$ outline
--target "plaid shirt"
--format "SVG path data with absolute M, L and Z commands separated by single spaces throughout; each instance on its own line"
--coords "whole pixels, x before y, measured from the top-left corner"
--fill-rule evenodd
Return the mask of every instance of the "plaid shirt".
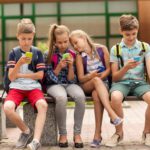
M 45 74 L 46 78 L 46 82 L 48 85 L 53 84 L 68 84 L 77 83 L 77 81 L 76 72 L 75 75 L 74 80 L 69 80 L 67 79 L 68 71 L 68 67 L 63 68 L 59 73 L 58 76 L 55 75 L 53 71 L 54 71 L 54 62 L 50 62 L 52 63 L 48 65 L 46 65 L 46 72 Z M 55 56 L 56 54 L 58 59 L 57 65 L 59 63 L 62 58 L 62 56 L 57 49 L 55 52 Z M 75 68 L 75 64 L 74 67 L 74 73 L 76 69 Z M 66 52 L 69 52 L 67 48 Z M 47 53 L 44 54 L 47 55 Z M 47 57 L 46 55 L 45 57 Z

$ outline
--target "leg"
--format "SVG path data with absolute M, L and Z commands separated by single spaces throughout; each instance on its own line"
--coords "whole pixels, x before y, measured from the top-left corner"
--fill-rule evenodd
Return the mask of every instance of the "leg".
M 23 132 L 27 131 L 29 129 L 22 120 L 20 116 L 17 114 L 15 110 L 16 104 L 12 101 L 7 100 L 4 104 L 4 111 L 6 115 L 12 123 L 13 123 Z
M 84 91 L 89 92 L 94 91 L 92 90 L 96 90 L 97 93 L 99 98 L 100 98 L 103 105 L 107 111 L 109 115 L 113 122 L 116 118 L 118 118 L 117 114 L 114 112 L 110 104 L 109 97 L 109 95 L 106 87 L 101 79 L 97 77 L 93 78 L 93 79 L 89 81 L 84 84 L 83 83 L 83 87 Z
M 150 92 L 146 92 L 143 96 L 144 97 L 142 97 L 147 104 L 148 104 L 145 114 L 145 122 L 144 133 L 150 133 Z
M 95 89 L 92 93 L 92 97 L 94 102 L 94 106 L 95 120 L 95 131 L 93 140 L 91 144 L 91 148 L 92 147 L 98 148 L 100 146 L 102 138 L 101 135 L 101 130 L 102 124 L 103 114 L 104 108 L 100 100 L 96 91 Z
M 94 106 L 95 120 L 95 130 L 94 139 L 99 140 L 101 140 L 102 139 L 101 134 L 102 121 L 103 117 L 103 112 L 104 108 L 98 96 L 96 91 L 94 90 L 92 93 L 92 97 L 94 102 Z
M 68 85 L 66 89 L 67 92 L 69 96 L 71 96 L 75 102 L 74 120 L 74 137 L 75 143 L 81 143 L 82 141 L 80 136 L 81 132 L 82 124 L 83 119 L 85 110 L 85 95 L 81 87 L 75 84 L 70 84 L 72 85 Z
M 120 117 L 123 118 L 123 107 L 122 109 L 123 94 L 119 91 L 115 91 L 111 93 L 111 105 L 116 114 Z M 116 134 L 120 135 L 121 137 L 123 134 L 123 124 L 122 123 L 114 128 L 116 128 Z
M 38 112 L 37 115 L 35 123 L 35 124 L 34 139 L 38 139 L 36 140 L 40 141 L 41 136 L 43 129 L 46 118 L 46 114 L 48 105 L 47 104 L 45 100 L 43 99 L 41 99 L 37 101 L 35 105 L 37 109 Z
M 47 91 L 48 94 L 55 98 L 56 102 L 56 109 L 55 107 L 56 115 L 56 119 L 58 124 L 59 134 L 60 134 L 59 143 L 66 143 L 67 139 L 66 121 L 66 109 L 67 99 L 67 95 L 66 91 L 64 87 L 60 85 L 53 85 L 49 87 Z

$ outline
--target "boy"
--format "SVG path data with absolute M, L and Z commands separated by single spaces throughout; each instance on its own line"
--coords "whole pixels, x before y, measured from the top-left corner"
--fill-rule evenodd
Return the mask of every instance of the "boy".
M 115 49 L 117 49 L 116 45 L 112 47 L 110 57 L 111 66 L 112 74 L 112 78 L 113 82 L 112 87 L 110 90 L 111 100 L 111 104 L 114 110 L 120 118 L 123 118 L 123 114 L 122 103 L 123 99 L 132 91 L 137 96 L 142 98 L 148 105 L 145 116 L 145 127 L 143 133 L 143 140 L 145 144 L 146 145 L 150 146 L 150 85 L 145 82 L 144 79 L 144 63 L 146 64 L 146 68 L 148 73 L 148 76 L 150 76 L 150 67 L 148 67 L 148 64 L 150 64 L 150 48 L 148 44 L 147 43 L 143 43 L 139 41 L 137 40 L 137 36 L 139 27 L 139 23 L 135 16 L 129 15 L 122 15 L 120 18 L 120 28 L 121 34 L 123 37 L 122 41 L 119 44 L 119 48 L 121 52 L 120 58 L 118 58 L 116 54 L 117 50 Z M 110 146 L 111 147 L 116 146 L 123 137 L 123 124 L 121 124 L 116 127 L 116 131 L 115 133 L 107 143 L 106 141 L 106 146 Z M 120 65 L 122 64 L 121 62 L 121 57 L 122 59 L 124 65 Z M 147 50 L 142 49 L 142 43 L 143 47 Z
M 17 30 L 17 38 L 19 42 L 19 51 L 20 51 L 22 55 L 18 61 L 16 61 L 15 55 L 14 51 L 10 51 L 9 58 L 7 66 L 9 70 L 8 73 L 8 78 L 9 78 L 11 82 L 9 86 L 10 88 L 4 103 L 4 110 L 7 116 L 22 132 L 17 142 L 16 147 L 17 148 L 23 148 L 27 146 L 31 150 L 37 150 L 40 146 L 40 139 L 44 125 L 46 116 L 47 108 L 47 104 L 44 98 L 44 96 L 41 90 L 41 86 L 38 80 L 42 79 L 45 66 L 43 62 L 43 58 L 42 54 L 39 50 L 35 50 L 37 51 L 37 60 L 35 63 L 31 57 L 26 56 L 25 52 L 33 52 L 33 49 L 32 44 L 35 32 L 35 27 L 30 19 L 22 19 L 20 23 L 18 23 Z M 36 108 L 38 113 L 37 116 L 35 123 L 35 128 L 34 135 L 33 137 L 33 132 L 22 120 L 15 111 L 16 108 L 25 97 L 27 97 L 32 106 Z M 33 70 L 33 68 L 31 64 L 35 64 L 35 70 Z M 30 144 L 28 143 L 32 140 Z

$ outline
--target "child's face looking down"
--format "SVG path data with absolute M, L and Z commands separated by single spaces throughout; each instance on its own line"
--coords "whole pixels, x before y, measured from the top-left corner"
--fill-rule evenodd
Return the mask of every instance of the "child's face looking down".
M 61 53 L 65 52 L 65 51 L 69 46 L 69 36 L 67 32 L 64 33 L 60 35 L 56 35 L 56 41 L 55 45 L 59 50 Z
M 138 30 L 139 29 L 132 29 L 134 30 L 126 31 L 121 31 L 121 33 L 123 37 L 123 39 L 125 43 L 128 47 L 129 46 L 135 45 L 134 44 L 137 38 Z
M 26 52 L 29 51 L 30 51 L 31 46 L 32 46 L 34 35 L 34 33 L 19 33 L 21 34 L 17 35 L 17 39 L 19 40 L 19 44 L 22 50 Z
M 86 41 L 83 37 L 75 36 L 75 35 L 71 37 L 71 42 L 73 46 L 76 51 L 81 52 L 85 50 L 86 45 Z

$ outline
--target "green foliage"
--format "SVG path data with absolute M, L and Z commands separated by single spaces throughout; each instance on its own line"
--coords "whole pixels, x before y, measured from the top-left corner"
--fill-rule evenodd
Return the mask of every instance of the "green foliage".
M 48 47 L 47 43 L 43 42 L 38 42 L 37 46 L 42 52 L 43 54 L 47 49 L 48 51 Z

